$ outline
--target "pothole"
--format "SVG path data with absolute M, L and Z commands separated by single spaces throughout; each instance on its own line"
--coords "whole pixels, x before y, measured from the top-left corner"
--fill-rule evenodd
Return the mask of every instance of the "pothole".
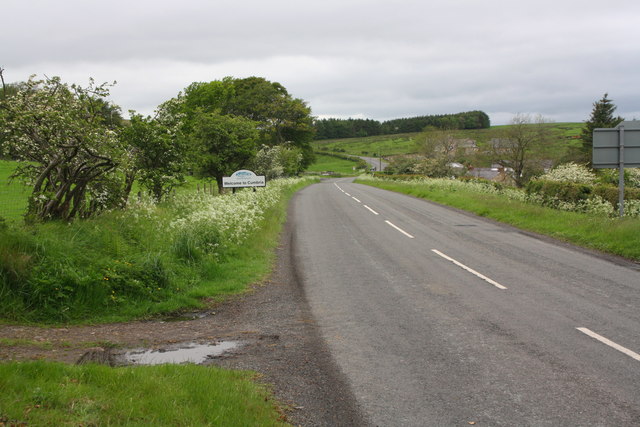
M 187 343 L 177 344 L 169 347 L 157 349 L 136 349 L 128 351 L 117 356 L 118 361 L 122 364 L 149 365 L 190 363 L 199 364 L 203 363 L 208 359 L 220 357 L 237 349 L 243 344 L 239 341 L 223 341 L 213 344 Z

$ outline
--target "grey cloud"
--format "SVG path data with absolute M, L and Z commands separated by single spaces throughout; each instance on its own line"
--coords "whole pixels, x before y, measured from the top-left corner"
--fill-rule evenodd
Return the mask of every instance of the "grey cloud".
M 640 54 L 639 3 L 634 0 L 614 0 L 606 4 L 595 0 L 566 0 L 560 1 L 454 0 L 443 2 L 419 0 L 374 1 L 368 0 L 276 1 L 187 1 L 178 2 L 67 0 L 59 2 L 28 0 L 6 0 L 4 7 L 5 20 L 0 30 L 4 42 L 0 62 L 8 79 L 24 80 L 32 73 L 58 74 L 67 80 L 84 82 L 90 75 L 103 80 L 119 80 L 112 97 L 126 110 L 132 108 L 146 113 L 193 81 L 213 80 L 229 75 L 242 76 L 259 75 L 284 84 L 294 96 L 305 99 L 318 116 L 362 116 L 380 119 L 478 109 L 493 113 L 498 121 L 516 112 L 538 112 L 560 120 L 579 120 L 587 118 L 592 103 L 606 92 L 616 101 L 621 115 L 640 111 L 640 89 L 636 85 Z

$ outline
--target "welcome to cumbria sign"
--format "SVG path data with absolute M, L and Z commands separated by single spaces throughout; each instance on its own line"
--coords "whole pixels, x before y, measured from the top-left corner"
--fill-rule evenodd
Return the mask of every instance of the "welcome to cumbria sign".
M 223 177 L 223 188 L 235 188 L 258 187 L 266 187 L 266 180 L 265 176 L 257 176 L 254 172 L 247 170 L 238 170 L 229 177 Z

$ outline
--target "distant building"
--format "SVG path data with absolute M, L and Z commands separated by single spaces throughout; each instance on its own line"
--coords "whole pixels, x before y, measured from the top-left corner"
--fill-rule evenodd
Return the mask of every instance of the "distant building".
M 471 167 L 468 171 L 466 175 L 477 178 L 484 179 L 495 182 L 505 183 L 511 185 L 514 183 L 511 173 L 513 172 L 513 168 L 504 168 L 503 166 L 496 164 L 489 168 L 475 168 Z

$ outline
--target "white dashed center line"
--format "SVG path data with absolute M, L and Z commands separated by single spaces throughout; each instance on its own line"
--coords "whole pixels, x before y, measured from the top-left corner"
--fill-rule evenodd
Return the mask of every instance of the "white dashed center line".
M 596 333 L 586 328 L 582 327 L 575 328 L 585 334 L 617 350 L 638 361 L 640 361 L 640 354 L 634 352 Z
M 385 220 L 386 223 L 409 238 L 414 238 L 414 236 L 413 236 L 387 220 Z
M 375 215 L 379 215 L 378 212 L 377 212 L 369 207 L 370 206 L 364 205 L 362 205 L 372 213 Z
M 471 273 L 485 281 L 502 290 L 508 289 L 506 287 L 493 280 L 470 268 L 456 260 L 450 257 L 435 249 L 432 249 L 432 253 L 433 252 L 445 259 L 451 262 L 465 270 Z

